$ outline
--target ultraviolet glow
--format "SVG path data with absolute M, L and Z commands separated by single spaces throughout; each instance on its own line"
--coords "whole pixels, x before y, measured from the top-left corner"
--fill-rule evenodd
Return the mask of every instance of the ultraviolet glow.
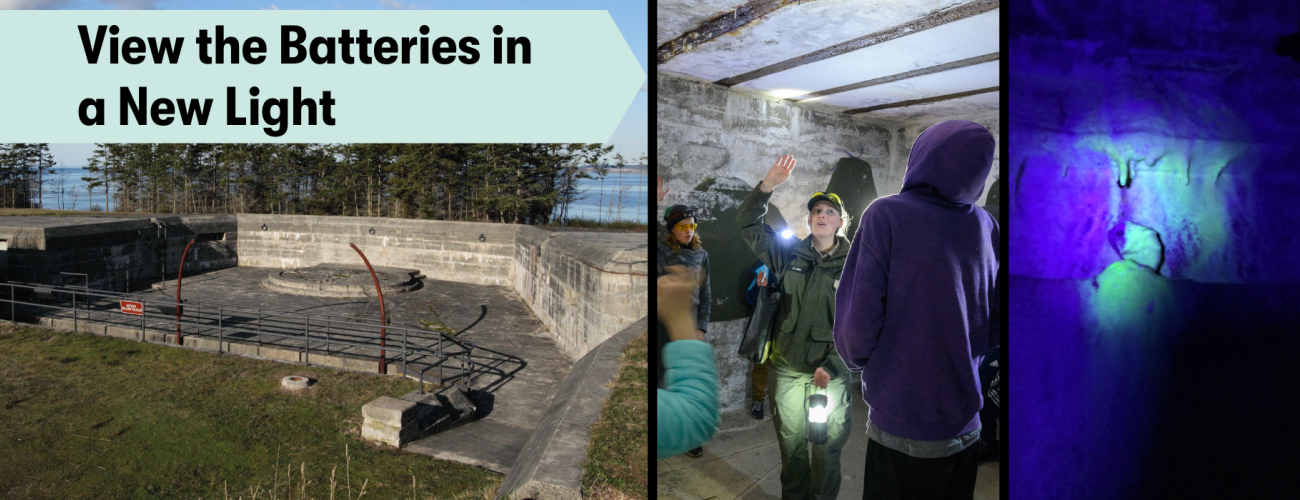
M 1011 384 L 1021 388 L 1009 405 L 1011 498 L 1217 498 L 1269 496 L 1243 491 L 1277 484 L 1293 468 L 1280 465 L 1294 448 L 1259 446 L 1289 424 L 1291 414 L 1274 410 L 1278 387 L 1294 387 L 1294 284 L 1300 277 L 1299 190 L 1295 79 L 1298 67 L 1271 51 L 1277 36 L 1295 32 L 1296 4 L 1260 11 L 1222 2 L 1029 2 L 1008 6 L 1016 23 L 1009 42 L 1008 135 L 1010 318 Z M 1167 246 L 1165 267 L 1159 275 L 1116 256 L 1104 234 L 1126 219 L 1158 230 Z M 1224 475 L 1222 462 L 1204 457 L 1227 456 L 1247 448 Z M 1121 167 L 1131 167 L 1132 181 L 1121 189 Z M 1195 439 L 1204 428 L 1215 437 Z
M 1164 275 L 1216 282 L 1236 282 L 1241 279 L 1234 264 L 1237 252 L 1232 227 L 1233 213 L 1243 201 L 1232 197 L 1236 192 L 1232 182 L 1244 172 L 1219 173 L 1244 155 L 1246 148 L 1244 143 L 1167 137 L 1146 133 L 1135 133 L 1116 136 L 1090 135 L 1077 137 L 1073 149 L 1077 152 L 1101 154 L 1108 162 L 1114 182 L 1109 183 L 1108 210 L 1103 220 L 1107 228 L 1129 220 L 1157 229 L 1166 243 L 1170 268 Z M 1130 175 L 1127 188 L 1121 188 L 1125 175 Z
M 1249 177 L 1247 151 L 1239 119 L 1201 84 L 1159 78 L 1128 67 L 1089 60 L 1082 50 L 1065 63 L 1060 50 L 1043 52 L 1037 60 L 1015 59 L 1011 71 L 1022 80 L 1012 90 L 1011 156 L 1030 161 L 1010 163 L 1011 272 L 1050 279 L 1020 282 L 1021 292 L 1010 301 L 1010 343 L 1021 368 L 1011 376 L 1027 395 L 1011 403 L 1012 463 L 1019 477 L 1010 483 L 1011 495 L 1038 498 L 1139 498 L 1148 477 L 1160 427 L 1160 402 L 1168 387 L 1169 353 L 1186 316 L 1170 278 L 1229 283 L 1241 278 L 1235 260 L 1247 226 L 1233 227 L 1247 211 L 1249 186 L 1237 186 L 1235 180 Z M 1105 239 L 1107 231 L 1128 220 L 1157 230 L 1165 243 L 1165 264 L 1161 273 L 1120 258 Z

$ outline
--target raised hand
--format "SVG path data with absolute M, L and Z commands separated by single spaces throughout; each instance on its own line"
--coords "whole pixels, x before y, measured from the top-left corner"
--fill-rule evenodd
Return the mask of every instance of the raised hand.
M 665 181 L 662 177 L 658 177 L 658 186 L 657 203 L 661 204 L 663 200 L 670 191 L 664 187 Z
M 796 161 L 792 155 L 786 155 L 779 158 L 766 175 L 761 186 L 762 191 L 766 192 L 770 192 L 778 185 L 788 180 L 796 163 Z
M 685 340 L 692 339 L 703 340 L 693 320 L 691 309 L 694 304 L 694 293 L 702 281 L 702 273 L 679 265 L 666 267 L 667 274 L 657 279 L 657 311 L 659 319 L 669 334 L 671 340 Z

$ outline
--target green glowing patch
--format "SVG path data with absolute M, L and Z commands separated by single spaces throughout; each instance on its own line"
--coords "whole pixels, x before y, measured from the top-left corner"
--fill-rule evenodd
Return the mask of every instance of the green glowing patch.
M 1232 213 L 1248 201 L 1241 199 L 1232 179 L 1248 173 L 1239 171 L 1232 175 L 1220 175 L 1223 169 L 1247 153 L 1246 143 L 1170 137 L 1147 133 L 1134 133 L 1116 136 L 1090 135 L 1079 137 L 1073 145 L 1076 151 L 1094 151 L 1109 159 L 1112 176 L 1108 213 L 1104 214 L 1104 223 L 1109 226 L 1129 219 L 1153 228 L 1164 236 L 1166 247 L 1177 252 L 1178 260 L 1174 275 L 1194 278 L 1203 281 L 1231 282 L 1239 280 L 1234 262 L 1237 252 L 1232 226 Z
M 1096 316 L 1098 331 L 1117 334 L 1128 331 L 1147 331 L 1160 330 L 1177 322 L 1179 314 L 1176 299 L 1168 280 L 1156 274 L 1153 269 L 1126 259 L 1112 264 L 1095 279 L 1096 289 L 1091 296 L 1091 309 Z

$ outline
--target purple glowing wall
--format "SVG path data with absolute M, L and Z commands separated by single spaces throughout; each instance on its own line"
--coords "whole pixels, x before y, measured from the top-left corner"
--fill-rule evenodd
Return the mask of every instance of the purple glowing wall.
M 1138 498 L 1182 493 L 1236 496 L 1273 485 L 1272 479 L 1294 476 L 1300 440 L 1286 433 L 1293 420 L 1275 405 L 1300 389 L 1300 373 L 1293 359 L 1300 344 L 1300 63 L 1273 52 L 1279 38 L 1300 30 L 1300 4 L 1244 5 L 1234 2 L 1103 2 L 1024 2 L 1010 3 L 1009 159 L 1006 163 L 1009 289 L 1009 383 L 1017 388 L 1008 406 L 1012 498 Z M 1161 273 L 1122 260 L 1106 239 L 1110 230 L 1126 220 L 1157 230 L 1165 248 Z

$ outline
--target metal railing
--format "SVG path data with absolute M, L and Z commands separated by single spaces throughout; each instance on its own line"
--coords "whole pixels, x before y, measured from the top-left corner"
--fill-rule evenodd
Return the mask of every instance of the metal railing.
M 7 282 L 0 285 L 0 304 L 8 303 L 7 320 L 11 322 L 36 322 L 41 318 L 72 319 L 74 330 L 80 331 L 82 323 L 137 330 L 137 340 L 150 343 L 149 336 L 161 336 L 162 342 L 176 341 L 176 337 L 216 340 L 217 353 L 229 353 L 232 345 L 272 346 L 300 351 L 302 363 L 311 366 L 311 355 L 348 356 L 378 360 L 381 349 L 390 350 L 389 361 L 401 360 L 400 375 L 420 380 L 420 389 L 423 393 L 426 374 L 437 368 L 439 386 L 451 380 L 470 386 L 484 375 L 496 375 L 499 379 L 484 386 L 485 390 L 503 383 L 524 367 L 526 362 L 517 357 L 482 347 L 440 331 L 399 323 L 382 325 L 378 319 L 334 314 L 317 314 L 233 305 L 211 302 L 183 301 L 179 316 L 174 298 L 143 292 L 124 293 L 95 290 L 86 287 Z M 142 306 L 139 316 L 122 312 L 121 301 L 139 302 Z M 380 328 L 387 328 L 390 343 L 383 348 L 379 344 Z M 400 355 L 390 353 L 396 347 L 391 340 L 396 333 L 401 335 Z M 454 369 L 458 372 L 447 376 L 448 369 Z

